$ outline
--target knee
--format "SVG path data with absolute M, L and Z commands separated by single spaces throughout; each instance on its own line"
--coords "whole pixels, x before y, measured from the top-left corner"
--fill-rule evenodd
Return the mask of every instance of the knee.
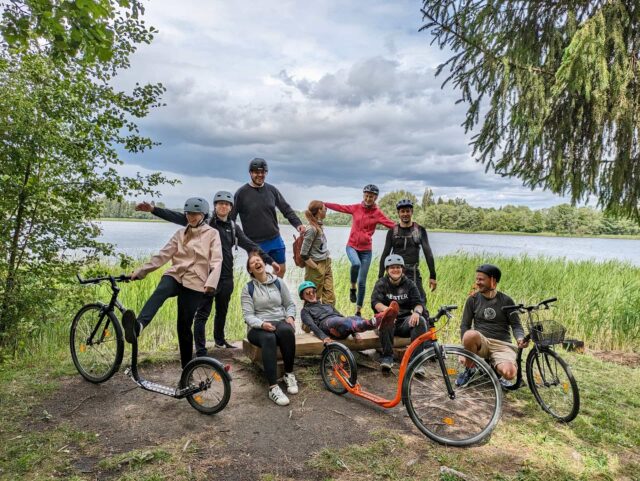
M 289 324 L 285 322 L 284 321 L 283 325 L 279 326 L 278 332 L 278 336 L 280 339 L 289 340 L 294 340 L 295 338 L 295 329 Z
M 477 348 L 480 344 L 481 338 L 479 332 L 474 330 L 468 330 L 463 334 L 462 342 L 465 348 L 469 349 L 472 347 Z
M 504 362 L 497 365 L 496 369 L 500 375 L 506 379 L 510 380 L 516 377 L 517 373 L 517 368 L 515 364 L 508 362 Z

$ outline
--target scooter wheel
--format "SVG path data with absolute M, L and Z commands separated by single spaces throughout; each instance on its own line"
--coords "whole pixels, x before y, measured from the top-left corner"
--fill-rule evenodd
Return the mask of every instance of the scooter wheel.
M 204 414 L 214 414 L 222 410 L 227 404 L 230 398 L 231 390 L 230 380 L 228 375 L 221 364 L 216 360 L 208 357 L 201 357 L 193 360 L 183 369 L 181 380 L 181 388 L 191 387 L 198 388 L 201 390 L 185 397 L 193 408 Z
M 338 369 L 341 374 L 352 386 L 355 385 L 357 378 L 357 366 L 352 353 L 347 347 L 340 343 L 332 342 L 325 347 L 321 360 L 321 376 L 326 388 L 335 394 L 343 395 L 348 391 L 342 384 L 336 375 Z

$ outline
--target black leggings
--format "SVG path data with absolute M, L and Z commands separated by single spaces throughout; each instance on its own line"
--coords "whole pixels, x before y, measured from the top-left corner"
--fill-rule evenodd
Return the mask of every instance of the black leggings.
M 265 374 L 270 386 L 277 384 L 277 347 L 279 345 L 284 365 L 284 369 L 286 373 L 292 373 L 295 355 L 295 329 L 285 321 L 271 322 L 277 329 L 273 332 L 267 331 L 260 328 L 253 328 L 249 330 L 247 337 L 250 343 L 262 348 L 262 358 Z
M 177 296 L 177 329 L 181 361 L 183 369 L 193 356 L 193 342 L 192 325 L 195 313 L 203 299 L 203 293 L 187 288 L 168 275 L 164 275 L 152 295 L 147 301 L 139 314 L 138 319 L 145 327 L 149 324 L 166 299 Z
M 234 288 L 233 279 L 221 279 L 218 286 L 215 296 L 208 296 L 199 307 L 194 319 L 194 335 L 196 351 L 196 356 L 207 356 L 205 327 L 211 312 L 212 306 L 215 299 L 214 335 L 214 339 L 217 344 L 222 345 L 225 343 L 225 336 L 224 332 L 230 299 Z

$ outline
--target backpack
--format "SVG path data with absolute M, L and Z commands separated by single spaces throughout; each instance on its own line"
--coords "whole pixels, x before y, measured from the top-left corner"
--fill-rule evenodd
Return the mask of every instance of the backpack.
M 417 223 L 413 221 L 411 228 L 411 237 L 415 245 L 419 246 L 421 242 L 421 232 L 419 227 Z M 406 236 L 399 236 L 399 227 L 400 227 L 398 223 L 396 223 L 393 228 L 393 239 L 406 239 Z M 406 242 L 405 247 L 406 249 Z
M 255 289 L 255 285 L 254 285 L 252 280 L 247 283 L 247 287 L 249 295 L 253 298 L 253 296 Z M 280 279 L 275 279 L 274 283 L 280 292 L 282 290 L 281 285 Z
M 302 245 L 304 241 L 304 235 L 302 234 L 296 237 L 294 233 L 294 241 L 292 246 L 293 250 L 293 256 L 295 265 L 303 269 L 306 265 L 305 261 L 302 258 L 301 253 Z M 314 243 L 319 233 L 319 232 L 316 228 L 316 232 L 311 244 Z

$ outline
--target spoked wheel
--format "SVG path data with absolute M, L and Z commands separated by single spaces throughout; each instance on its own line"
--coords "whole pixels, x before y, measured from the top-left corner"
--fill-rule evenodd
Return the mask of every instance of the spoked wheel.
M 570 422 L 576 417 L 579 411 L 580 403 L 578 386 L 567 363 L 553 350 L 540 350 L 533 348 L 527 357 L 526 368 L 528 384 L 536 400 L 542 409 L 558 420 L 564 422 Z
M 326 388 L 333 393 L 341 395 L 346 393 L 347 389 L 343 386 L 335 374 L 336 370 L 340 373 L 342 377 L 349 381 L 350 385 L 355 385 L 357 378 L 357 366 L 353 355 L 347 347 L 339 343 L 332 342 L 326 346 L 323 352 L 321 362 L 321 376 Z
M 412 362 L 409 366 L 403 386 L 403 397 L 409 416 L 421 432 L 431 439 L 442 444 L 454 446 L 466 446 L 480 442 L 489 436 L 500 418 L 502 405 L 502 394 L 498 378 L 486 362 L 474 354 L 460 347 L 436 345 Z M 463 387 L 456 386 L 456 379 L 465 369 L 460 360 L 472 361 L 475 365 L 476 372 Z M 453 391 L 453 400 L 447 388 L 445 378 L 434 349 L 443 349 L 444 370 Z
M 183 371 L 181 378 L 181 387 L 198 387 L 202 390 L 186 397 L 191 406 L 200 412 L 206 414 L 214 414 L 222 410 L 226 406 L 229 401 L 231 392 L 231 387 L 229 379 L 223 367 L 216 361 L 210 358 L 203 357 L 195 359 L 188 364 Z
M 80 309 L 73 320 L 70 333 L 70 349 L 74 365 L 82 376 L 87 380 L 94 383 L 100 383 L 106 381 L 118 370 L 123 357 L 124 345 L 122 329 L 114 313 L 105 311 L 105 306 L 98 304 L 89 304 Z

